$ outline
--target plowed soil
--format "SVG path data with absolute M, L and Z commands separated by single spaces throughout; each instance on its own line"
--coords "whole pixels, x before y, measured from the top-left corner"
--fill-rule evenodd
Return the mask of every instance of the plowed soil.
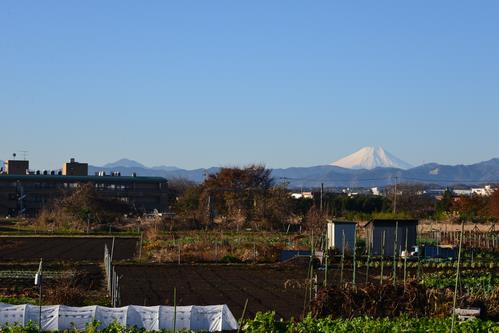
M 121 304 L 150 305 L 173 305 L 173 291 L 176 287 L 178 305 L 204 305 L 227 304 L 235 316 L 239 318 L 243 311 L 245 300 L 248 299 L 247 317 L 253 317 L 257 311 L 275 311 L 278 316 L 286 319 L 300 317 L 304 306 L 306 269 L 301 269 L 271 265 L 187 265 L 116 265 L 116 272 L 121 278 L 119 283 L 121 299 Z
M 103 260 L 105 243 L 111 251 L 112 237 L 9 237 L 0 237 L 0 261 L 7 261 L 11 260 L 20 261 L 29 261 L 41 259 L 59 261 L 98 261 Z M 119 238 L 115 238 L 114 255 L 114 259 L 119 260 L 133 259 L 136 253 L 138 238 Z

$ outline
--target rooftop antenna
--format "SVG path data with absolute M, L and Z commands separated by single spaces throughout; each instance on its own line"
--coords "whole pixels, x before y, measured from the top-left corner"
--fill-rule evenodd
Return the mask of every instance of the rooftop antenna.
M 12 156 L 13 156 L 13 160 L 17 159 L 16 158 L 16 153 L 13 153 Z
M 18 151 L 21 153 L 22 153 L 23 157 L 23 161 L 24 159 L 25 161 L 28 154 L 28 151 L 22 150 Z

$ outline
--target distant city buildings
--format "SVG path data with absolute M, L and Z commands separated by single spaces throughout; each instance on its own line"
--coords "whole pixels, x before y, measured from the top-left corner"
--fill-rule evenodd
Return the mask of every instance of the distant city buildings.
M 291 193 L 291 197 L 295 199 L 313 199 L 314 197 L 314 196 L 312 192 L 300 192 L 296 193 Z
M 63 164 L 62 173 L 63 176 L 87 176 L 88 174 L 88 164 L 86 163 L 82 163 L 76 162 L 74 158 L 71 158 L 70 161 Z
M 486 185 L 486 186 L 479 188 L 458 189 L 454 189 L 453 192 L 456 195 L 470 196 L 474 195 L 485 196 L 490 196 L 496 190 L 494 187 L 493 189 L 491 185 Z
M 61 170 L 52 170 L 35 171 L 29 169 L 29 160 L 9 160 L 4 162 L 4 168 L 0 169 L 0 216 L 13 216 L 21 214 L 32 216 L 38 214 L 40 210 L 58 198 L 66 195 L 83 184 L 91 183 L 102 197 L 120 200 L 129 204 L 137 212 L 150 212 L 155 211 L 164 212 L 168 210 L 168 180 L 162 177 L 150 177 L 122 176 L 116 172 L 109 174 L 100 172 L 92 176 L 88 175 L 88 164 L 76 162 L 73 158 L 68 162 L 64 163 Z

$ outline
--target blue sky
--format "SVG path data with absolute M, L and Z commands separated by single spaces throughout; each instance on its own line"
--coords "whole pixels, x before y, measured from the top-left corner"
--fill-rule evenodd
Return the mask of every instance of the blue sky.
M 0 159 L 7 159 L 13 151 L 27 150 L 33 168 L 55 168 L 71 156 L 98 165 L 126 157 L 151 165 L 173 165 L 189 168 L 262 162 L 271 167 L 302 166 L 327 164 L 366 145 L 379 145 L 412 164 L 434 161 L 447 164 L 471 163 L 499 156 L 499 1 L 491 1 L 162 1 L 15 1 L 0 2 L 0 104 L 1 128 Z

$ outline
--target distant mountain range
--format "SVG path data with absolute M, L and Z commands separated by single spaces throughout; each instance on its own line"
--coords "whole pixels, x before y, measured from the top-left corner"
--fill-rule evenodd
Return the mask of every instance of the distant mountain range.
M 368 187 L 392 185 L 396 182 L 401 183 L 422 183 L 440 185 L 470 185 L 488 183 L 499 183 L 499 157 L 491 160 L 470 165 L 458 165 L 452 166 L 433 163 L 426 164 L 405 170 L 400 168 L 388 167 L 376 167 L 372 169 L 350 169 L 332 165 L 305 167 L 278 168 L 271 171 L 276 183 L 286 182 L 291 188 L 307 188 L 318 187 L 322 183 L 328 187 Z M 188 170 L 170 166 L 146 167 L 137 162 L 129 160 L 121 160 L 101 167 L 95 166 L 89 166 L 89 173 L 93 174 L 99 171 L 104 171 L 108 172 L 117 171 L 124 175 L 131 175 L 135 173 L 141 176 L 161 176 L 169 179 L 182 178 L 201 183 L 207 174 L 215 173 L 219 170 L 218 166 L 205 169 Z
M 474 185 L 490 183 L 499 183 L 499 157 L 486 161 L 469 165 L 454 165 L 454 166 L 431 163 L 411 168 L 405 169 L 405 165 L 400 163 L 401 160 L 382 149 L 367 147 L 351 155 L 357 158 L 339 160 L 333 164 L 345 163 L 349 161 L 354 163 L 348 164 L 341 164 L 352 168 L 333 165 L 327 165 L 307 167 L 273 168 L 272 173 L 275 183 L 286 183 L 292 188 L 318 188 L 323 182 L 326 187 L 370 187 L 391 185 L 395 183 L 420 183 L 440 185 L 444 186 L 451 185 Z M 89 175 L 101 171 L 109 173 L 116 171 L 124 175 L 157 176 L 173 179 L 181 178 L 200 183 L 205 179 L 206 175 L 218 172 L 219 167 L 203 168 L 188 170 L 172 166 L 162 166 L 148 167 L 136 161 L 128 159 L 122 159 L 115 162 L 106 164 L 102 166 L 89 166 Z M 385 167 L 388 165 L 396 165 L 399 167 Z M 1 166 L 4 161 L 0 161 Z
M 120 159 L 118 161 L 104 165 L 103 168 L 107 169 L 124 168 L 150 169 L 154 170 L 167 171 L 171 171 L 182 170 L 178 168 L 173 166 L 158 166 L 149 168 L 140 163 L 139 162 L 128 159 Z

